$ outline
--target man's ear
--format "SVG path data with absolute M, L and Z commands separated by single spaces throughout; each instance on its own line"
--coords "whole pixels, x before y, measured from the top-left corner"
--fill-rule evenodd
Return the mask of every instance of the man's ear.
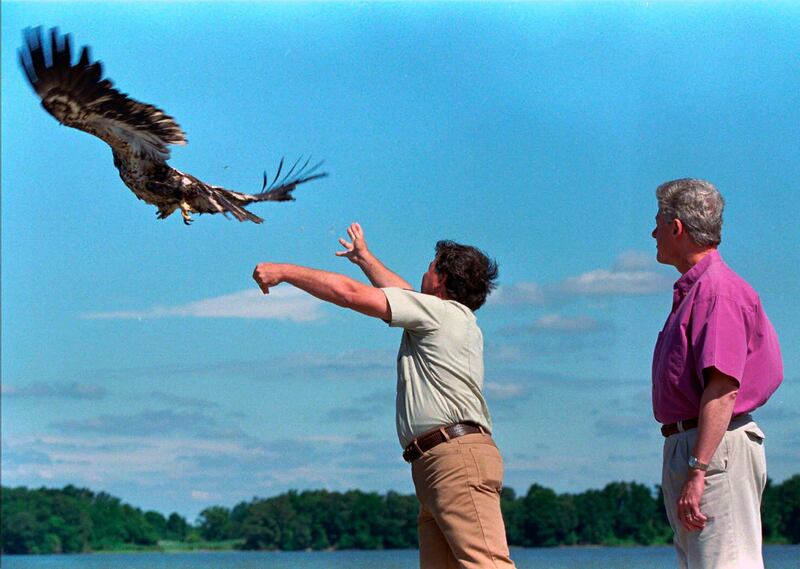
M 678 236 L 682 235 L 685 231 L 685 227 L 681 220 L 679 218 L 675 218 L 673 222 L 673 235 Z
M 438 290 L 437 292 L 443 292 L 446 296 L 447 292 L 446 283 L 447 279 L 447 275 L 442 273 L 438 273 L 439 277 L 438 288 L 437 286 Z

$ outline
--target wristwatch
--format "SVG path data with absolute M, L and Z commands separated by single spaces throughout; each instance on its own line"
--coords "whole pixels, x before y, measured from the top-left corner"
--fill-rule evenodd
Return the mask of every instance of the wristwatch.
M 707 471 L 709 465 L 701 462 L 694 456 L 690 456 L 688 460 L 688 464 L 691 469 L 699 470 L 703 471 Z

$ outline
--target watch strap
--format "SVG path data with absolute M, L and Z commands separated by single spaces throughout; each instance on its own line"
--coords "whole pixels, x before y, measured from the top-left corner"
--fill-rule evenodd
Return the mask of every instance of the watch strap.
M 707 471 L 709 465 L 705 463 L 700 462 L 696 457 L 690 456 L 688 461 L 689 467 L 696 470 Z

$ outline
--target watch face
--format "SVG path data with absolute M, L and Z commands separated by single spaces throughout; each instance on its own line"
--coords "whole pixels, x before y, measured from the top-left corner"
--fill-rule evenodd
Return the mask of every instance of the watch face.
M 688 460 L 688 464 L 690 468 L 695 469 L 706 471 L 708 465 L 700 462 L 696 457 L 690 456 Z

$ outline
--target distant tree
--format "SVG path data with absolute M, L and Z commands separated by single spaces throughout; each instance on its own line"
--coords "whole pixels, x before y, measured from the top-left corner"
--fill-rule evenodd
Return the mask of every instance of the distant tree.
M 240 538 L 243 534 L 243 529 L 242 525 L 248 513 L 250 505 L 248 502 L 240 502 L 234 506 L 231 510 L 229 518 L 229 534 L 231 538 Z
M 303 549 L 310 547 L 311 535 L 309 527 L 306 535 L 300 523 L 289 495 L 283 495 L 271 499 L 255 501 L 251 505 L 242 525 L 244 544 L 244 549 L 264 550 L 277 549 L 292 550 Z
M 658 526 L 661 528 L 662 536 L 661 542 L 665 543 L 672 543 L 673 533 L 667 517 L 662 485 L 656 485 L 655 489 L 656 491 L 656 507 L 657 505 L 656 519 Z
M 382 537 L 379 533 L 384 520 L 381 514 L 384 509 L 384 504 L 380 496 L 376 493 L 366 493 L 358 491 L 350 491 L 344 495 L 349 511 L 349 530 L 342 537 L 338 545 L 340 549 L 379 549 L 383 547 Z
M 213 506 L 203 510 L 198 517 L 197 524 L 200 534 L 206 541 L 216 541 L 230 538 L 230 511 L 226 508 L 219 506 Z
M 144 512 L 106 493 L 68 486 L 61 489 L 3 488 L 0 520 L 3 554 L 71 553 L 155 544 L 159 538 L 195 543 L 202 540 L 241 539 L 243 549 L 303 550 L 308 549 L 371 549 L 416 547 L 418 504 L 415 496 L 388 492 L 384 495 L 353 490 L 343 493 L 320 490 L 288 493 L 266 499 L 254 498 L 228 509 L 217 505 L 202 510 L 195 528 L 176 512 L 166 517 L 154 511 Z M 538 484 L 532 484 L 525 496 L 518 497 L 511 488 L 501 491 L 501 505 L 510 545 L 547 546 L 576 544 L 664 543 L 671 539 L 660 488 L 655 491 L 635 482 L 612 482 L 600 490 L 593 489 L 577 494 L 561 494 Z M 800 474 L 775 485 L 769 480 L 763 494 L 762 519 L 766 541 L 800 543 Z
M 406 496 L 390 491 L 383 500 L 385 513 L 383 517 L 384 521 L 382 525 L 383 539 L 383 547 L 389 549 L 418 547 L 417 522 L 419 511 L 418 501 L 414 495 Z
M 523 545 L 537 547 L 550 547 L 566 543 L 570 536 L 574 536 L 574 532 L 577 521 L 574 506 L 571 499 L 560 497 L 552 490 L 534 483 L 529 489 L 522 502 L 524 508 L 523 525 Z
M 187 536 L 191 528 L 185 518 L 174 512 L 167 518 L 165 538 L 170 540 L 183 541 Z
M 574 496 L 574 502 L 578 519 L 577 532 L 578 542 L 584 544 L 602 544 L 614 542 L 614 516 L 603 493 L 598 490 L 588 490 Z
M 614 515 L 613 530 L 616 539 L 624 541 L 634 541 L 640 544 L 653 543 L 662 532 L 661 526 L 658 522 L 659 507 L 651 490 L 646 486 L 633 482 L 615 482 L 607 485 L 602 492 Z
M 800 474 L 796 474 L 783 482 L 776 488 L 777 492 L 778 501 L 780 505 L 781 529 L 782 535 L 791 543 L 796 544 L 800 543 Z
M 504 487 L 501 492 L 501 509 L 505 525 L 507 540 L 509 544 L 519 546 L 524 544 L 524 507 L 521 501 L 517 499 L 516 493 L 511 487 Z
M 3 551 L 9 553 L 76 553 L 119 546 L 123 544 L 151 545 L 155 543 L 158 536 L 141 511 L 103 493 L 95 495 L 89 490 L 68 486 L 60 490 L 43 488 L 32 491 L 26 488 L 2 488 L 2 533 Z
M 785 540 L 781 533 L 781 506 L 778 491 L 772 480 L 768 478 L 762 496 L 761 507 L 762 535 L 765 543 Z
M 18 554 L 41 553 L 39 546 L 44 540 L 43 527 L 37 523 L 35 516 L 30 512 L 19 511 L 9 515 L 4 512 L 2 518 L 2 552 L 6 554 Z
M 164 515 L 156 511 L 145 511 L 144 516 L 145 520 L 153 530 L 158 539 L 167 539 L 167 521 Z

